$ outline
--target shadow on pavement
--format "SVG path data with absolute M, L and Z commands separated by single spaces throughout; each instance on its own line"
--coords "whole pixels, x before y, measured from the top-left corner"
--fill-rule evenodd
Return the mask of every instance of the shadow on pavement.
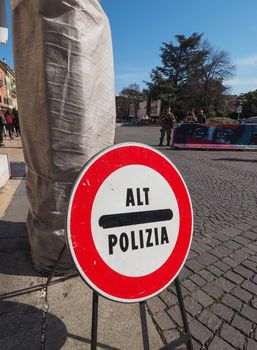
M 30 305 L 15 302 L 5 301 L 0 301 L 0 349 L 24 349 L 28 350 L 43 349 L 54 350 L 62 348 L 68 338 L 76 342 L 75 348 L 84 348 L 83 343 L 90 345 L 91 341 L 90 339 L 73 334 L 67 332 L 67 328 L 61 319 L 50 313 L 45 313 L 40 309 Z M 120 350 L 120 349 L 98 342 L 97 347 L 104 350 Z
M 33 306 L 15 302 L 4 301 L 0 301 L 0 348 L 3 349 L 42 349 L 43 343 L 45 340 L 44 335 L 45 329 L 49 339 L 49 347 L 46 349 L 60 349 L 64 344 L 67 338 L 67 331 L 63 322 L 58 318 L 52 314 L 48 313 L 45 320 L 43 311 Z
M 0 274 L 16 275 L 29 276 L 37 276 L 39 275 L 33 268 L 30 256 L 28 238 L 26 226 L 25 222 L 16 222 L 6 221 L 0 220 L 0 262 L 1 260 L 0 269 Z

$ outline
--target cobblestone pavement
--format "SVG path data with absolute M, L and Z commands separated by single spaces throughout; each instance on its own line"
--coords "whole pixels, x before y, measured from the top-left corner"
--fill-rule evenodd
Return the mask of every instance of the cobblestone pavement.
M 166 147 L 156 147 L 170 158 L 180 171 L 189 189 L 193 204 L 194 214 L 194 238 L 186 264 L 179 276 L 190 326 L 190 330 L 194 340 L 194 349 L 225 350 L 235 349 L 252 350 L 257 350 L 257 231 L 257 152 L 237 151 L 192 151 L 170 150 Z M 181 329 L 182 323 L 174 286 L 172 285 L 156 297 L 148 301 L 149 310 L 164 341 L 169 342 L 177 338 Z M 159 130 L 155 127 L 122 127 L 117 130 L 116 142 L 129 141 L 138 141 L 154 145 L 158 144 Z M 186 348 L 183 346 L 178 349 Z

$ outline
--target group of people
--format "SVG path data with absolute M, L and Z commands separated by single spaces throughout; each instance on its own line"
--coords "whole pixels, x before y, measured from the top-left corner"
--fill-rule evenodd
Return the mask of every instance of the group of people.
M 18 110 L 15 108 L 11 109 L 7 109 L 6 111 L 0 111 L 0 146 L 4 146 L 3 141 L 3 136 L 7 137 L 7 132 L 11 141 L 14 139 L 14 134 L 17 138 L 18 137 L 20 136 L 20 132 L 19 119 Z
M 171 134 L 174 124 L 176 121 L 176 119 L 174 115 L 171 111 L 171 107 L 167 107 L 164 112 L 164 113 L 160 118 L 160 122 L 161 128 L 160 130 L 161 134 L 159 146 L 163 145 L 164 138 L 166 133 L 167 142 L 167 146 L 169 146 L 171 141 Z M 193 108 L 193 110 L 188 112 L 187 113 L 183 121 L 183 122 L 188 123 L 199 123 L 204 124 L 208 121 L 202 109 L 200 109 L 198 114 L 196 115 Z
M 184 122 L 187 123 L 198 123 L 205 124 L 207 121 L 207 119 L 205 115 L 203 110 L 201 108 L 196 116 L 194 109 L 192 109 L 192 111 L 187 112 L 185 119 L 184 117 Z

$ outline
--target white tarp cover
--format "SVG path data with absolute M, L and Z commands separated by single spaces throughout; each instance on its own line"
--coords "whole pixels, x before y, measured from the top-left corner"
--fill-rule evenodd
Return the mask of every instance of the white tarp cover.
M 8 40 L 8 35 L 7 20 L 6 11 L 5 0 L 0 0 L 0 43 L 6 44 Z
M 115 120 L 115 101 L 112 44 L 109 23 L 98 1 L 93 0 L 12 0 L 14 55 L 20 122 L 25 159 L 28 168 L 27 179 L 27 193 L 30 205 L 27 222 L 32 259 L 37 270 L 49 271 L 53 266 L 65 242 L 65 222 L 67 199 L 73 182 L 84 163 L 96 153 L 114 142 Z M 73 265 L 67 251 L 59 265 L 58 272 L 66 270 Z

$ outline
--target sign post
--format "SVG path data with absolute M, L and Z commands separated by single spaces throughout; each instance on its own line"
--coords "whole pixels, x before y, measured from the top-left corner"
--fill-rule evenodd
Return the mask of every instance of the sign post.
M 191 201 L 187 188 L 180 174 L 173 164 L 163 154 L 148 146 L 137 143 L 125 143 L 112 146 L 101 152 L 91 159 L 82 169 L 72 188 L 68 205 L 67 220 L 67 243 L 75 264 L 83 280 L 97 293 L 112 300 L 126 303 L 139 302 L 142 311 L 142 302 L 158 294 L 168 286 L 177 276 L 184 264 L 191 245 L 193 226 L 193 217 Z M 183 341 L 187 343 L 188 349 L 192 349 L 190 332 Z M 183 299 L 178 294 L 179 302 L 183 304 Z M 144 338 L 145 350 L 149 346 Z M 145 316 L 141 312 L 141 321 Z M 188 333 L 186 320 L 185 331 Z M 98 305 L 95 299 L 93 305 Z M 96 318 L 93 323 L 97 324 Z

